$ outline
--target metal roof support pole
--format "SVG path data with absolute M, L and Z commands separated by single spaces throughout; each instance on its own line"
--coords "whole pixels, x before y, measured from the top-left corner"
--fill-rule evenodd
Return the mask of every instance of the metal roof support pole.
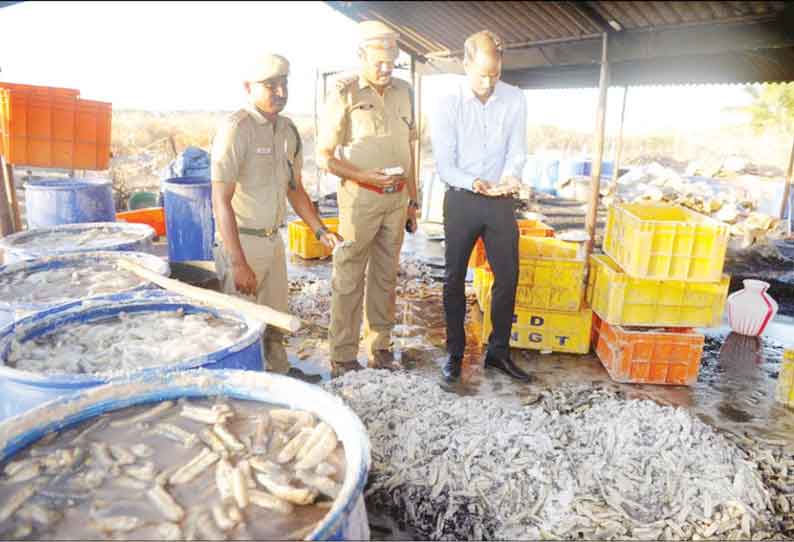
M 794 144 L 793 142 L 786 176 L 782 202 L 781 204 L 780 217 L 781 221 L 785 216 L 789 201 L 791 188 L 792 177 L 792 173 L 794 169 Z M 789 209 L 789 214 L 794 214 L 794 209 Z
M 417 138 L 413 145 L 414 157 L 414 171 L 416 186 L 418 191 L 422 189 L 420 176 L 421 170 L 422 146 L 422 132 L 423 128 L 422 121 L 422 75 L 416 68 L 417 59 L 411 56 L 411 74 L 414 96 L 414 126 Z
M 593 158 L 590 198 L 586 218 L 586 229 L 589 238 L 586 245 L 586 257 L 588 262 L 594 246 L 597 220 L 602 162 L 605 134 L 605 121 L 607 102 L 607 92 L 609 84 L 609 68 L 607 52 L 608 34 L 602 33 L 602 53 L 599 88 L 599 98 L 597 112 L 595 138 L 595 154 Z
M 613 167 L 613 173 L 612 177 L 613 183 L 616 182 L 619 176 L 619 172 L 623 143 L 624 125 L 626 108 L 628 89 L 628 84 L 624 88 L 624 89 L 618 137 Z

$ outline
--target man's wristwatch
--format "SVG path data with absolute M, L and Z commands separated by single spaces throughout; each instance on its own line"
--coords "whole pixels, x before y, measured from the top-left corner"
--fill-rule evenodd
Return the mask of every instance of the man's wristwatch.
M 325 226 L 322 226 L 315 231 L 315 236 L 318 241 L 320 240 L 322 236 L 330 232 L 328 230 Z
M 410 199 L 408 203 L 408 207 L 411 208 L 418 210 L 419 209 L 419 205 L 415 200 L 411 199 Z

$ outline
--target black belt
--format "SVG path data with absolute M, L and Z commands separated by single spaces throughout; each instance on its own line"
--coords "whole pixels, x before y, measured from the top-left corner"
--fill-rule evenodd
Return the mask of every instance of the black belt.
M 448 190 L 458 192 L 467 193 L 473 195 L 482 197 L 486 197 L 489 199 L 515 199 L 514 195 L 490 196 L 485 196 L 464 188 L 448 185 Z

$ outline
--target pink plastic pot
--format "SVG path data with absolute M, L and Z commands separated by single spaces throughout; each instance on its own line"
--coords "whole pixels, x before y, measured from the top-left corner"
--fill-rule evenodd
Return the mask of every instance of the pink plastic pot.
M 748 336 L 760 336 L 778 311 L 778 305 L 766 292 L 770 285 L 765 281 L 748 279 L 743 281 L 744 289 L 730 295 L 727 300 L 728 317 L 732 330 L 736 333 Z

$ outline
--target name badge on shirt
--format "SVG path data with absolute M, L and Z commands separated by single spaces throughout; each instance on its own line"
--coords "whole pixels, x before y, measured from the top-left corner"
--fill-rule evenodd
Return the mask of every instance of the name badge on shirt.
M 261 155 L 271 155 L 272 153 L 272 147 L 259 147 L 257 148 L 256 149 L 256 154 Z

